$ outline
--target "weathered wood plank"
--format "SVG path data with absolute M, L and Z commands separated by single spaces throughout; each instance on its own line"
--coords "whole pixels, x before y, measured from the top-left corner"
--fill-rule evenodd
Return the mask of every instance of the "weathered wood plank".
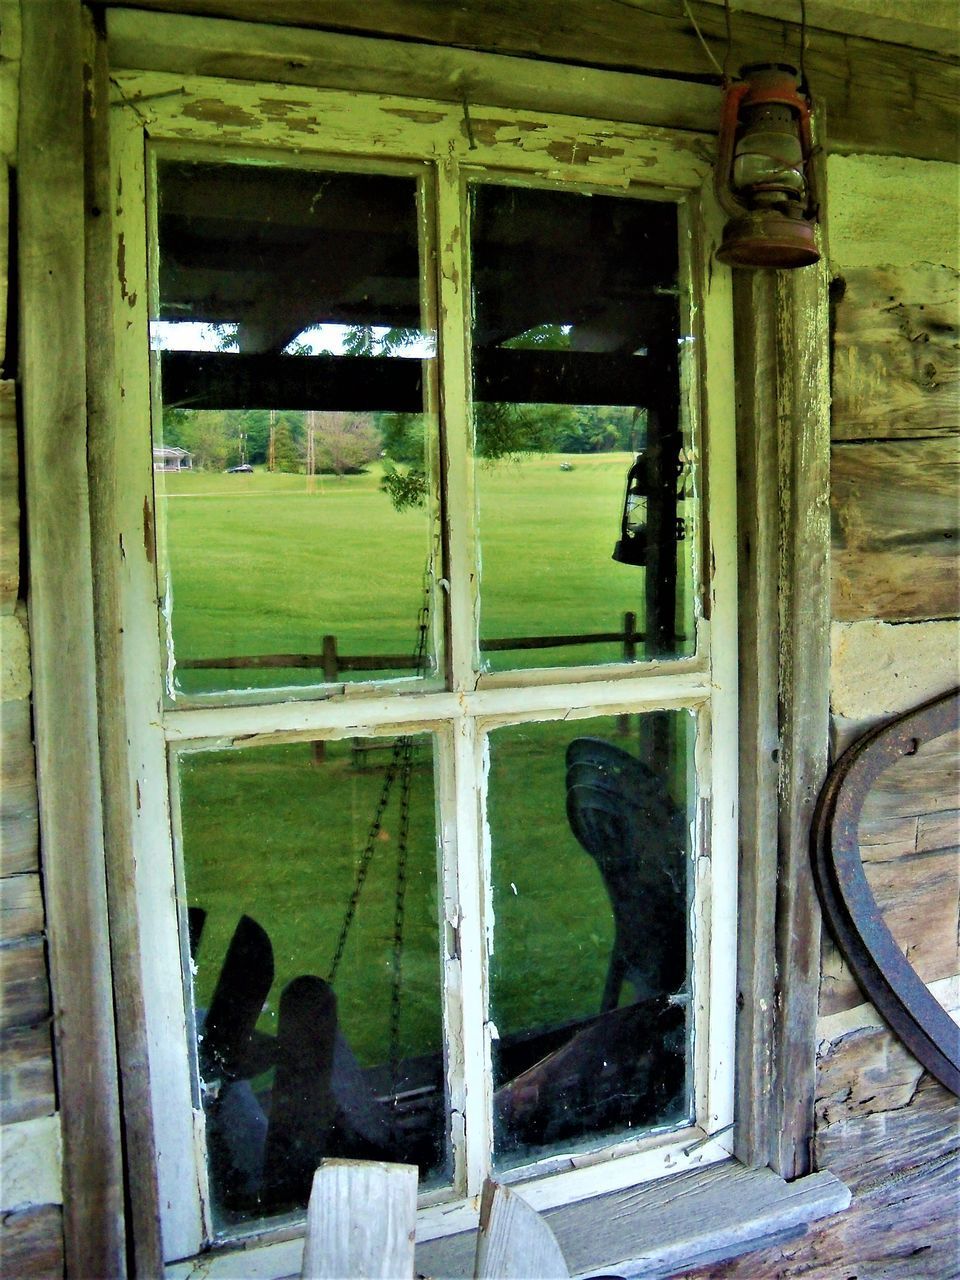
M 480 1280 L 566 1280 L 570 1273 L 555 1236 L 543 1217 L 528 1205 L 517 1192 L 488 1180 L 484 1187 L 481 1205 L 474 1274 Z
M 61 1203 L 61 1132 L 59 1115 L 49 1115 L 5 1126 L 0 1131 L 0 1148 L 3 1152 L 3 1161 L 0 1165 L 0 1213 L 40 1205 Z
M 816 1144 L 818 1166 L 830 1169 L 855 1192 L 889 1181 L 896 1182 L 898 1171 L 935 1163 L 946 1157 L 958 1157 L 958 1102 L 941 1086 L 925 1073 L 921 1079 L 908 1107 L 860 1115 L 857 1120 L 828 1125 L 818 1130 Z
M 715 128 L 718 99 L 714 86 L 541 62 L 531 63 L 500 55 L 336 33 L 200 18 L 116 9 L 107 15 L 111 63 L 122 68 L 224 76 L 239 80 L 350 89 L 360 92 L 389 92 L 458 103 L 466 96 L 470 102 L 506 107 L 537 106 L 544 111 L 700 130 Z
M 43 942 L 37 938 L 0 947 L 0 1030 L 33 1026 L 48 1018 L 50 1011 L 50 998 Z
M 921 745 L 913 754 L 902 757 L 882 773 L 865 797 L 860 820 L 861 830 L 872 831 L 875 824 L 912 816 L 935 815 L 955 809 L 960 799 L 960 734 L 951 732 Z
M 787 1185 L 768 1168 L 749 1169 L 734 1161 L 697 1172 L 691 1172 L 542 1212 L 557 1239 L 571 1274 L 589 1276 L 605 1271 L 618 1275 L 662 1278 L 679 1274 L 679 1268 L 695 1259 L 716 1265 L 719 1260 L 735 1256 L 759 1242 L 803 1233 L 804 1224 L 847 1207 L 849 1192 L 830 1173 L 819 1173 Z M 472 1277 L 475 1245 L 473 1232 L 425 1242 L 416 1249 L 419 1274 L 450 1277 Z
M 19 455 L 16 414 L 16 384 L 8 380 L 0 381 L 0 612 L 11 612 L 15 606 L 19 592 L 20 562 Z M 0 300 L 0 357 L 3 351 L 4 333 L 3 304 Z M 4 235 L 3 217 L 0 209 L 0 237 Z M 0 299 L 5 296 L 4 282 L 0 278 Z M 0 201 L 6 193 L 0 188 Z M 4 252 L 0 241 L 0 256 Z
M 308 1207 L 301 1280 L 344 1280 L 349 1277 L 390 1280 L 413 1275 L 418 1172 L 415 1166 L 372 1161 L 325 1160 L 314 1174 Z
M 919 1085 L 923 1069 L 906 1048 L 886 1029 L 869 1028 L 850 1033 L 833 1042 L 818 1061 L 816 1115 L 819 1128 L 879 1112 L 895 1110 L 909 1105 Z
M 857 268 L 844 272 L 842 296 L 834 308 L 832 430 L 834 440 L 956 434 L 960 413 L 960 276 L 952 267 L 923 262 L 910 267 Z
M 888 928 L 919 976 L 926 982 L 948 977 L 960 972 L 960 948 L 958 944 L 958 904 L 960 900 L 960 859 L 955 849 L 944 852 L 924 853 L 887 862 L 869 864 L 865 868 L 867 878 Z
M 833 524 L 832 591 L 833 618 L 840 620 L 875 619 L 895 620 L 954 618 L 960 611 L 960 576 L 957 572 L 957 548 L 960 543 L 960 510 L 956 501 L 960 480 L 960 435 L 950 438 L 833 445 L 831 471 Z
M 56 995 L 58 1072 L 66 1176 L 64 1225 L 68 1274 L 122 1277 L 126 1273 L 119 1110 L 101 819 L 86 450 L 84 268 L 83 38 L 79 0 L 57 0 L 56 5 L 23 5 L 19 151 L 20 336 L 26 492 L 30 513 L 31 628 L 41 826 L 52 979 Z
M 916 846 L 917 852 L 947 848 L 955 848 L 960 845 L 960 809 L 949 809 L 936 813 L 924 814 L 918 820 L 918 828 Z
M 38 865 L 38 819 L 35 761 L 32 739 L 30 702 L 26 698 L 0 701 L 0 875 L 5 876 L 35 870 Z
M 39 873 L 27 872 L 22 874 L 0 878 L 0 945 L 42 932 L 44 923 L 44 915 Z
M 28 698 L 31 690 L 31 673 L 30 646 L 26 626 L 25 608 L 20 603 L 14 613 L 0 613 L 0 700 L 15 700 Z
M 62 1221 L 62 1211 L 59 1206 L 49 1205 L 0 1215 L 0 1254 L 6 1274 L 19 1280 L 61 1280 L 64 1272 L 64 1255 Z
M 827 566 L 829 550 L 829 379 L 827 278 L 824 262 L 814 270 L 778 273 L 781 304 L 778 329 L 780 393 L 778 403 L 780 490 L 780 652 L 779 849 L 777 941 L 779 1016 L 776 1095 L 779 1114 L 777 1158 L 774 1167 L 788 1180 L 809 1172 L 814 1097 L 815 1050 L 820 948 L 820 911 L 809 870 L 809 835 L 816 801 L 827 772 L 829 728 L 830 611 Z
M 831 707 L 836 722 L 838 717 L 850 723 L 836 723 L 835 743 L 842 749 L 856 736 L 858 722 L 872 722 L 904 712 L 956 687 L 958 677 L 957 659 L 960 652 L 960 622 L 951 620 L 916 623 L 894 624 L 872 621 L 833 624 L 831 631 Z M 871 725 L 864 723 L 863 732 Z
M 390 36 L 405 40 L 564 62 L 689 77 L 716 82 L 717 77 L 683 8 L 667 0 L 646 0 L 642 8 L 610 0 L 543 0 L 534 7 L 490 0 L 466 6 L 451 0 L 370 0 L 360 8 L 351 0 L 276 0 L 267 8 L 258 0 L 138 0 L 134 7 Z M 954 160 L 957 130 L 956 67 L 945 57 L 820 30 L 809 33 L 805 70 L 830 111 L 832 146 Z M 800 31 L 797 23 L 738 12 L 730 61 L 734 67 L 756 60 L 758 49 L 770 60 L 797 61 Z M 722 54 L 727 39 L 722 8 L 701 8 L 698 20 L 706 39 Z
M 778 602 L 779 488 L 777 452 L 766 445 L 772 424 L 776 421 L 777 385 L 777 348 L 775 324 L 743 324 L 736 343 L 738 488 L 739 654 L 741 669 L 754 675 L 741 688 L 739 748 L 741 864 L 738 921 L 738 1122 L 736 1130 L 736 1155 L 748 1165 L 765 1165 L 771 1161 L 775 1125 L 771 1118 L 774 1079 L 775 953 L 773 945 L 776 911 L 777 858 L 771 855 L 778 842 L 779 654 Z M 776 278 L 769 272 L 734 272 L 734 314 L 740 318 L 776 314 Z
M 863 863 L 891 860 L 917 852 L 919 819 L 916 815 L 872 821 L 868 826 L 860 825 L 858 835 Z
M 125 1171 L 135 1275 L 158 1276 L 163 1262 L 158 1183 L 158 1155 L 154 1126 L 157 1109 L 176 1105 L 169 1090 L 157 1084 L 152 1067 L 144 1009 L 144 955 L 150 951 L 139 929 L 136 886 L 137 858 L 130 836 L 140 781 L 131 782 L 128 753 L 134 753 L 128 720 L 129 702 L 119 652 L 125 628 L 118 563 L 126 561 L 124 533 L 113 518 L 117 490 L 128 488 L 117 458 L 118 429 L 110 408 L 117 383 L 113 339 L 113 279 L 118 263 L 112 221 L 102 212 L 115 207 L 110 171 L 109 88 L 106 42 L 89 10 L 85 10 L 86 59 L 91 69 L 85 103 L 85 175 L 87 208 L 101 210 L 101 216 L 88 219 L 86 244 L 87 354 L 87 420 L 98 688 L 100 765 L 104 791 L 103 816 L 109 912 L 114 960 L 113 979 L 126 1144 Z
M 724 1266 L 683 1271 L 684 1280 L 848 1280 L 854 1275 L 872 1280 L 939 1280 L 959 1274 L 955 1214 L 955 1196 L 959 1164 L 954 1156 L 941 1159 L 913 1165 L 866 1189 L 845 1212 L 810 1228 L 800 1239 L 747 1254 Z
M 0 158 L 9 165 L 16 164 L 19 96 L 19 71 L 22 47 L 21 0 L 0 0 Z
M 12 1028 L 0 1032 L 0 1125 L 30 1119 L 52 1113 L 56 1106 L 51 1036 L 49 1025 L 45 1022 L 32 1027 Z
M 829 227 L 831 271 L 840 274 L 858 267 L 874 270 L 880 263 L 911 269 L 919 262 L 960 266 L 960 243 L 957 236 L 956 157 L 949 163 L 932 163 L 899 155 L 832 155 L 827 159 L 827 190 L 829 194 Z M 922 207 L 922 218 L 915 215 Z

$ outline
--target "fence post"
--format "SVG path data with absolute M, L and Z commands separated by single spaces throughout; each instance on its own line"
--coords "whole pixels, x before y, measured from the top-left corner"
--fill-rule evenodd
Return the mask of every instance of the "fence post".
M 322 641 L 322 657 L 324 681 L 328 683 L 335 682 L 338 677 L 338 659 L 336 635 L 324 635 Z M 325 741 L 314 741 L 312 745 L 313 749 L 313 764 L 320 764 L 324 762 L 326 745 Z
M 626 611 L 623 617 L 623 662 L 635 662 L 637 637 L 636 626 L 636 613 L 632 611 Z M 617 728 L 620 736 L 627 736 L 629 732 L 629 715 L 620 715 L 617 720 Z

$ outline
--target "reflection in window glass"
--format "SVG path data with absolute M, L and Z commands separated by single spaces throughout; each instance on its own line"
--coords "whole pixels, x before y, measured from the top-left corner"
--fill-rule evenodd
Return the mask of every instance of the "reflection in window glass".
M 445 1179 L 447 1164 L 438 923 L 438 866 L 431 736 L 363 739 L 270 748 L 195 752 L 178 759 L 185 892 L 189 917 L 197 1048 L 215 1219 L 219 1229 L 306 1205 L 314 1169 L 323 1156 L 413 1162 L 427 1184 Z
M 692 481 L 680 413 L 677 209 L 670 203 L 479 184 L 471 189 L 474 433 L 477 458 L 481 555 L 480 651 L 487 669 L 610 663 L 693 653 Z
M 509 1167 L 610 1136 L 626 1137 L 689 1118 L 688 1053 L 689 967 L 688 890 L 693 812 L 693 716 L 685 711 L 507 727 L 491 732 L 488 810 L 492 856 L 494 923 L 490 981 L 490 1015 L 494 1024 L 495 1156 L 499 1167 Z
M 168 633 L 171 693 L 197 693 L 409 676 L 416 673 L 417 622 L 432 539 L 431 478 L 436 436 L 433 383 L 436 332 L 425 299 L 419 226 L 420 183 L 411 177 L 160 161 L 158 170 L 159 309 L 151 327 L 151 343 L 159 361 L 162 404 L 155 430 L 154 465 L 162 548 L 160 574 Z M 422 667 L 434 672 L 438 661 L 432 638 Z

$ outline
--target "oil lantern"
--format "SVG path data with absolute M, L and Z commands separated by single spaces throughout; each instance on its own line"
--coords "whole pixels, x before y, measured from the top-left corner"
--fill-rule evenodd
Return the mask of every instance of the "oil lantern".
M 647 534 L 646 527 L 648 494 L 645 457 L 641 451 L 628 473 L 621 525 L 621 534 L 612 555 L 613 560 L 626 564 L 640 566 L 646 564 Z
M 812 150 L 809 99 L 799 89 L 796 69 L 784 64 L 766 64 L 743 67 L 740 79 L 728 88 L 723 104 L 718 144 L 716 191 L 719 202 L 729 216 L 717 258 L 733 266 L 782 269 L 802 267 L 820 260 L 815 241 L 816 204 L 809 162 Z

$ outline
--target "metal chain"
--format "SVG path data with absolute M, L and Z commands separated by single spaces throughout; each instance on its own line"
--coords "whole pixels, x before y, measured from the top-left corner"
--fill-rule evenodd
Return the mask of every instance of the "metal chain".
M 395 740 L 375 811 L 363 849 L 357 861 L 356 876 L 336 945 L 327 980 L 332 984 L 339 968 L 372 860 L 377 839 L 382 829 L 383 819 L 398 773 L 401 777 L 401 812 L 398 842 L 392 969 L 390 1047 L 391 1074 L 395 1077 L 398 1058 L 400 991 L 402 976 L 402 948 L 411 780 L 412 776 L 413 740 L 412 735 L 403 735 Z M 414 656 L 416 675 L 423 675 L 430 615 L 430 592 L 434 569 L 434 553 L 432 549 L 425 571 L 423 595 L 418 617 L 417 639 Z

